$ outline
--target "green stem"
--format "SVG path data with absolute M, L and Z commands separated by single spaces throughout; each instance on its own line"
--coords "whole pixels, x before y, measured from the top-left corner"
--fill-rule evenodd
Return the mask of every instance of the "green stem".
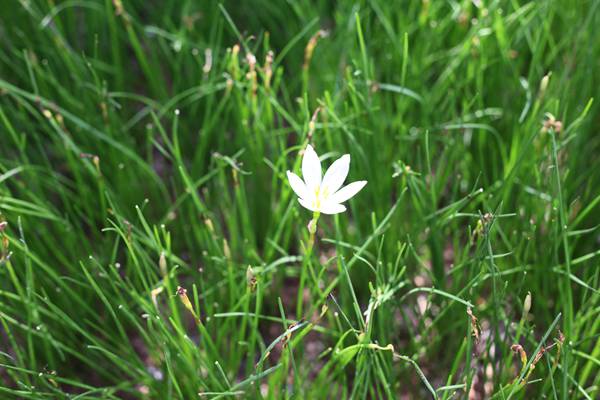
M 308 225 L 309 236 L 303 260 L 298 291 L 296 318 L 300 320 L 303 310 L 303 293 L 306 280 L 306 271 L 310 269 L 311 276 L 318 290 L 318 280 L 314 273 L 310 259 L 311 259 L 316 235 L 318 220 L 320 216 L 320 212 L 314 212 L 311 220 Z

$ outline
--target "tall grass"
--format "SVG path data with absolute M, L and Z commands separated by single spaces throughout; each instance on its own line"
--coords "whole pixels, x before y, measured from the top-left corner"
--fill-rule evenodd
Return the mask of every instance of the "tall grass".
M 592 399 L 600 396 L 600 234 L 600 150 L 598 93 L 600 65 L 600 2 L 596 0 L 492 1 L 236 1 L 14 0 L 0 4 L 0 398 L 29 399 L 353 398 L 524 399 Z M 370 184 L 349 202 L 347 213 L 321 217 L 312 251 L 307 225 L 313 215 L 299 205 L 285 178 L 285 170 L 299 171 L 302 149 L 311 142 L 326 165 L 342 154 L 351 154 L 350 180 L 367 179 Z

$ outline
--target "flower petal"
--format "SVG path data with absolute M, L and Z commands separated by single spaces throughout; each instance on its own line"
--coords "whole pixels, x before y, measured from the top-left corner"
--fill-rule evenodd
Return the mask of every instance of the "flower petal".
M 346 201 L 352 197 L 360 191 L 367 183 L 367 181 L 357 181 L 347 185 L 335 193 L 330 197 L 330 201 L 334 203 L 341 203 Z
M 323 195 L 326 197 L 336 192 L 342 185 L 348 174 L 350 162 L 350 155 L 346 154 L 341 157 L 332 164 L 327 170 L 324 176 L 321 186 Z
M 315 207 L 313 207 L 314 202 L 300 198 L 298 200 L 301 205 L 305 208 L 311 211 L 320 211 Z
M 320 161 L 318 156 L 311 145 L 307 145 L 304 154 L 302 162 L 302 172 L 304 181 L 308 190 L 310 191 L 314 191 L 320 186 L 321 182 L 321 166 Z
M 309 193 L 305 184 L 302 179 L 292 172 L 288 170 L 286 173 L 290 185 L 292 189 L 298 197 L 303 198 L 308 198 Z
M 324 214 L 337 214 L 346 211 L 346 207 L 343 205 L 336 203 L 330 202 L 326 202 L 321 208 L 320 212 Z

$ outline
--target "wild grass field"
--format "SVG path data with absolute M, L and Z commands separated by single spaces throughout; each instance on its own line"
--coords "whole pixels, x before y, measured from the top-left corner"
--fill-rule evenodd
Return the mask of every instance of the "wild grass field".
M 216 1 L 210 0 L 4 0 L 0 2 L 0 399 L 347 399 L 600 399 L 600 1 L 596 0 L 286 0 Z M 319 167 L 308 145 L 319 155 L 323 172 L 345 153 L 351 157 L 347 182 L 369 181 L 337 214 L 315 213 L 304 208 L 290 184 L 288 170 L 308 181 L 294 189 L 310 191 Z

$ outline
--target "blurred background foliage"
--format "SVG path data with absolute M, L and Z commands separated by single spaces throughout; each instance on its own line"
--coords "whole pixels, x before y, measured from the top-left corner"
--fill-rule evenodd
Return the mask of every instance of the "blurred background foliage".
M 600 357 L 598 310 L 600 187 L 597 91 L 600 54 L 598 1 L 381 1 L 238 1 L 12 0 L 0 2 L 0 210 L 2 245 L 0 272 L 0 391 L 8 398 L 185 398 L 206 397 L 307 398 L 597 398 Z M 352 154 L 349 180 L 368 179 L 368 186 L 350 202 L 347 214 L 321 217 L 315 253 L 302 256 L 310 213 L 299 206 L 287 183 L 284 171 L 298 169 L 302 148 L 312 142 L 326 166 L 343 153 Z M 312 267 L 319 283 L 302 277 Z

